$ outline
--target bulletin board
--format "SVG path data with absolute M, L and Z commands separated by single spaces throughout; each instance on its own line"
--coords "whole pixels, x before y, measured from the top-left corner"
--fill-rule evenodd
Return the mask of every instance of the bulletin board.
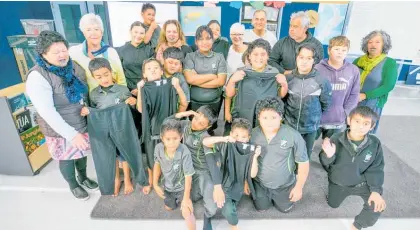
M 392 44 L 392 48 L 389 53 L 390 57 L 399 59 L 412 60 L 417 58 L 420 47 L 420 31 L 418 28 L 418 24 L 420 21 L 420 16 L 419 12 L 420 6 L 420 2 L 382 2 L 379 4 L 376 2 L 364 2 L 360 1 L 352 3 L 352 7 L 347 29 L 345 35 L 351 40 L 350 54 L 360 55 L 363 54 L 360 45 L 363 37 L 373 30 L 384 30 L 391 36 Z
M 130 41 L 130 32 L 129 32 L 131 24 L 136 21 L 144 22 L 141 16 L 141 10 L 144 2 L 113 2 L 109 1 L 111 2 L 107 2 L 107 13 L 111 36 L 112 44 L 113 47 L 119 47 L 123 45 L 128 41 Z M 156 8 L 156 21 L 161 28 L 167 20 L 179 20 L 179 6 L 177 2 L 173 1 L 171 2 L 148 2 L 153 4 Z

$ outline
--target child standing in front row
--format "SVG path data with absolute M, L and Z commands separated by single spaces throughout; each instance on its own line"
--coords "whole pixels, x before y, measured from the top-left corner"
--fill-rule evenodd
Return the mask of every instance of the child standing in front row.
M 335 134 L 330 139 L 326 138 L 322 145 L 322 150 L 320 154 L 320 162 L 327 170 L 329 183 L 327 201 L 328 205 L 333 208 L 338 208 L 343 201 L 350 195 L 360 196 L 364 201 L 364 205 L 360 214 L 356 216 L 351 228 L 352 230 L 370 227 L 376 223 L 381 213 L 386 209 L 386 204 L 382 196 L 384 179 L 384 158 L 380 140 L 374 135 L 368 133 L 374 129 L 378 116 L 373 110 L 365 106 L 359 106 L 350 112 L 347 122 L 351 129 Z
M 168 118 L 169 119 L 175 118 L 176 119 L 180 119 L 186 117 L 193 116 L 193 120 L 181 120 L 182 132 L 182 141 L 189 149 L 192 155 L 192 159 L 195 172 L 193 176 L 192 199 L 195 202 L 203 198 L 205 208 L 204 217 L 204 230 L 212 229 L 211 224 L 211 217 L 217 212 L 217 207 L 213 199 L 213 185 L 206 160 L 204 149 L 202 142 L 204 138 L 210 136 L 207 131 L 217 120 L 217 117 L 213 110 L 209 105 L 205 105 L 198 108 L 197 112 L 193 111 L 180 112 Z
M 182 131 L 181 123 L 178 121 L 173 119 L 169 119 L 164 121 L 161 127 L 161 138 L 162 142 L 156 145 L 154 154 L 155 160 L 153 171 L 153 183 L 154 189 L 160 198 L 164 199 L 165 209 L 169 211 L 176 209 L 180 203 L 182 215 L 185 220 L 189 230 L 196 230 L 196 224 L 193 212 L 193 205 L 190 197 L 192 184 L 192 176 L 195 172 L 193 167 L 190 150 L 183 144 L 181 144 Z M 164 190 L 158 185 L 161 174 L 163 172 L 164 186 Z
M 119 103 L 125 103 L 134 106 L 136 103 L 136 99 L 132 97 L 130 92 L 126 86 L 117 84 L 114 84 L 111 65 L 107 59 L 103 58 L 95 58 L 89 62 L 89 69 L 92 75 L 99 85 L 90 92 L 89 97 L 89 103 L 90 107 L 98 109 L 104 109 L 115 105 Z M 123 162 L 122 163 L 124 175 L 124 195 L 133 192 L 133 185 L 130 176 L 130 169 L 129 165 L 122 155 L 120 154 L 116 161 L 115 187 L 113 196 L 118 196 L 121 184 L 119 170 L 119 161 Z M 87 116 L 89 112 L 88 106 L 81 109 L 81 116 Z
M 169 106 L 172 101 L 170 94 L 165 94 L 163 90 L 157 90 L 161 88 L 153 86 L 152 82 L 156 82 L 160 85 L 164 82 L 157 82 L 157 81 L 161 80 L 164 73 L 160 62 L 153 58 L 151 58 L 144 61 L 142 70 L 144 79 L 138 83 L 137 108 L 140 113 L 142 113 L 142 138 L 144 142 L 148 165 L 149 182 L 150 186 L 146 186 L 143 190 L 143 194 L 149 194 L 152 187 L 152 183 L 153 173 L 152 168 L 154 167 L 153 158 L 153 151 L 157 140 L 152 140 L 151 137 L 151 129 L 154 129 L 153 125 L 151 121 L 155 121 L 155 125 L 159 125 L 166 118 L 164 114 L 169 113 L 168 108 L 173 106 Z M 175 89 L 179 99 L 179 105 L 178 109 L 187 107 L 187 100 L 185 94 L 182 89 L 178 78 L 171 78 L 171 83 L 174 88 Z M 143 98 L 142 92 L 148 87 L 151 87 L 151 96 Z M 143 114 L 143 108 L 150 105 L 154 107 L 150 113 Z M 144 122 L 146 116 L 150 122 Z M 146 82 L 152 84 L 148 86 L 145 86 Z M 159 111 L 153 111 L 155 110 L 161 110 Z M 146 132 L 149 135 L 145 135 Z M 167 104 L 168 106 L 164 108 Z

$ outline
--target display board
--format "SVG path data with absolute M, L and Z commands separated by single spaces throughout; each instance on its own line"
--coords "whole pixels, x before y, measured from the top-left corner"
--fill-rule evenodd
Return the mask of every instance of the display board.
M 419 12 L 420 8 L 420 2 L 384 2 L 358 1 L 352 3 L 352 6 L 346 34 L 345 35 L 351 40 L 350 54 L 363 54 L 360 48 L 360 45 L 363 37 L 373 30 L 384 30 L 391 36 L 392 44 L 392 48 L 389 54 L 390 57 L 400 59 L 411 60 L 415 59 L 420 48 L 420 31 L 418 28 L 418 24 L 420 21 L 420 16 Z
M 130 41 L 130 34 L 129 32 L 131 24 L 136 21 L 144 22 L 141 16 L 141 10 L 144 3 L 142 2 L 113 2 L 109 1 L 111 2 L 107 2 L 108 18 L 110 29 L 113 47 L 119 47 L 125 44 L 125 42 Z M 165 21 L 173 19 L 178 20 L 178 3 L 174 2 L 152 2 L 156 9 L 156 22 L 162 27 Z

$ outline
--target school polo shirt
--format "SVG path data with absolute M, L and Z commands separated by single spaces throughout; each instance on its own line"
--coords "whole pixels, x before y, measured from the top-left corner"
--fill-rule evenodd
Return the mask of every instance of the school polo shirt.
M 251 135 L 251 142 L 262 147 L 262 152 L 265 152 L 264 156 L 258 157 L 258 173 L 256 177 L 256 180 L 266 187 L 272 189 L 276 189 L 282 186 L 288 186 L 295 182 L 296 178 L 294 171 L 295 171 L 295 163 L 302 163 L 308 161 L 305 142 L 299 133 L 288 125 L 282 124 L 276 136 L 268 143 L 265 136 L 262 131 L 261 127 L 254 128 Z
M 147 44 L 150 44 L 153 48 L 157 48 L 156 47 L 158 43 L 159 38 L 161 30 L 160 26 L 158 26 L 154 31 L 151 38 L 149 43 Z M 150 27 L 150 25 L 145 25 L 143 22 L 144 29 L 145 27 L 145 30 L 146 34 L 149 29 Z
M 184 144 L 180 144 L 177 149 L 175 153 L 173 158 L 171 158 L 166 154 L 163 142 L 156 145 L 154 153 L 155 163 L 158 163 L 160 165 L 164 180 L 164 189 L 169 192 L 179 192 L 184 190 L 185 176 L 192 176 L 195 172 L 193 166 L 190 152 Z
M 122 85 L 114 84 L 112 87 L 105 91 L 101 86 L 99 86 L 93 89 L 89 94 L 90 106 L 97 109 L 104 109 L 111 106 L 122 103 L 125 103 L 125 100 L 132 96 L 131 95 L 131 94 L 127 87 Z
M 121 47 L 116 48 L 123 68 L 127 83 L 128 89 L 132 90 L 137 88 L 137 84 L 142 78 L 142 69 L 143 61 L 154 56 L 154 51 L 151 45 L 142 43 L 136 47 L 131 44 L 131 42 L 127 42 L 126 44 Z
M 184 71 L 188 71 L 195 70 L 197 74 L 227 74 L 227 67 L 226 62 L 222 54 L 211 51 L 207 56 L 201 54 L 198 49 L 196 52 L 188 53 L 184 61 Z M 203 88 L 196 86 L 192 85 L 190 89 L 191 101 L 201 103 L 214 103 L 219 101 L 223 91 L 223 87 L 214 88 L 212 89 Z

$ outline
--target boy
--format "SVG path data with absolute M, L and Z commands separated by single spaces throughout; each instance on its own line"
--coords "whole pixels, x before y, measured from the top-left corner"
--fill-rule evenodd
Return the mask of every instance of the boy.
M 144 43 L 147 44 L 151 43 L 149 44 L 154 48 L 156 48 L 161 30 L 160 26 L 156 23 L 155 19 L 156 9 L 154 5 L 150 3 L 144 3 L 141 10 L 141 15 L 143 19 L 144 29 L 145 27 L 146 33 L 144 39 Z
M 368 133 L 374 129 L 378 117 L 376 113 L 368 107 L 364 106 L 359 106 L 350 112 L 347 122 L 350 127 L 348 131 L 334 134 L 331 138 L 324 139 L 320 156 L 320 163 L 327 169 L 329 184 L 327 200 L 328 205 L 333 208 L 338 208 L 347 196 L 354 195 L 360 196 L 364 201 L 364 205 L 361 213 L 357 215 L 351 228 L 354 230 L 373 226 L 377 221 L 381 213 L 386 207 L 386 203 L 382 197 L 384 178 L 384 158 L 380 140 L 374 135 Z
M 203 144 L 206 148 L 206 159 L 210 172 L 214 186 L 213 196 L 218 208 L 222 208 L 222 213 L 228 221 L 232 230 L 238 229 L 238 218 L 236 209 L 236 205 L 240 200 L 243 193 L 249 195 L 249 189 L 247 181 L 251 164 L 257 164 L 257 159 L 261 152 L 261 147 L 255 147 L 255 145 L 248 144 L 250 139 L 250 135 L 252 126 L 250 122 L 243 118 L 233 119 L 232 126 L 229 136 L 223 137 L 207 137 L 203 140 Z M 229 142 L 233 144 L 226 144 Z M 237 144 L 232 143 L 237 142 Z
M 195 219 L 193 212 L 193 206 L 190 197 L 192 182 L 192 176 L 195 172 L 193 166 L 190 152 L 186 146 L 180 143 L 181 141 L 182 131 L 180 122 L 172 119 L 168 119 L 162 124 L 160 138 L 161 136 L 162 143 L 157 144 L 155 148 L 154 155 L 155 161 L 153 171 L 153 182 L 154 190 L 160 198 L 164 199 L 165 209 L 169 211 L 176 209 L 180 203 L 182 215 L 186 222 L 188 229 L 195 230 L 196 226 Z M 164 186 L 164 190 L 158 185 L 161 174 L 163 172 Z
M 254 191 L 251 191 L 255 208 L 260 211 L 269 209 L 273 205 L 281 212 L 288 213 L 294 207 L 294 203 L 298 201 L 302 198 L 302 191 L 309 172 L 309 160 L 306 151 L 304 140 L 298 132 L 289 126 L 281 123 L 284 111 L 284 105 L 280 98 L 274 97 L 269 97 L 257 102 L 256 109 L 260 126 L 253 129 L 251 136 L 251 142 L 264 148 L 264 155 L 257 158 L 258 164 L 253 164 L 251 171 L 251 175 L 253 182 Z M 298 175 L 295 175 L 296 162 L 298 166 Z
M 156 145 L 160 140 L 159 136 L 161 123 L 169 116 L 175 113 L 179 109 L 183 107 L 186 108 L 186 98 L 177 78 L 166 79 L 162 80 L 163 69 L 159 61 L 153 58 L 144 61 L 142 70 L 144 79 L 138 83 L 137 108 L 140 113 L 142 113 L 142 142 L 144 145 L 147 158 L 148 170 L 149 175 L 152 175 L 152 170 L 154 165 L 154 149 Z M 152 184 L 144 189 L 143 192 L 149 194 Z M 151 178 L 153 176 L 149 176 L 149 183 L 152 183 Z
M 193 120 L 181 120 L 182 132 L 182 141 L 189 149 L 192 155 L 192 159 L 195 172 L 193 176 L 192 193 L 192 200 L 195 202 L 202 198 L 203 198 L 205 208 L 204 219 L 204 226 L 210 226 L 210 228 L 204 228 L 207 229 L 211 229 L 210 219 L 217 211 L 217 207 L 213 199 L 213 185 L 206 160 L 206 159 L 202 142 L 204 138 L 210 136 L 207 131 L 217 120 L 217 118 L 210 106 L 206 105 L 198 108 L 197 112 L 189 111 L 178 113 L 168 118 L 168 119 L 173 118 L 180 119 L 186 117 L 193 116 Z
M 345 59 L 349 50 L 350 42 L 345 36 L 338 36 L 330 39 L 328 50 L 329 58 L 323 60 L 318 64 L 315 67 L 319 72 L 321 76 L 323 76 L 327 78 L 331 84 L 332 88 L 332 102 L 328 111 L 322 113 L 320 128 L 318 129 L 317 138 L 321 135 L 323 139 L 327 137 L 329 138 L 334 134 L 343 131 L 346 127 L 346 117 L 349 115 L 350 111 L 356 107 L 359 99 L 360 83 L 360 72 L 357 67 L 350 62 L 346 61 Z
M 167 79 L 168 78 L 174 77 L 179 79 L 180 85 L 182 89 L 186 96 L 187 104 L 187 106 L 190 101 L 190 93 L 189 86 L 185 79 L 184 75 L 182 73 L 182 63 L 184 56 L 183 52 L 179 48 L 175 47 L 169 47 L 163 52 L 164 66 L 164 75 Z M 178 112 L 182 112 L 186 111 L 187 107 L 181 107 L 178 111 Z
M 302 136 L 306 144 L 308 159 L 310 159 L 317 132 L 321 118 L 322 113 L 328 110 L 330 104 L 332 99 L 331 92 L 331 85 L 328 80 L 324 77 L 314 68 L 314 64 L 316 63 L 319 56 L 317 53 L 316 47 L 309 43 L 304 43 L 298 47 L 296 54 L 296 60 L 297 68 L 290 74 L 286 75 L 288 87 L 288 93 L 286 97 L 285 108 L 285 119 L 286 123 L 298 131 Z
M 135 106 L 136 100 L 131 94 L 127 87 L 122 85 L 114 84 L 113 79 L 111 66 L 108 60 L 103 58 L 96 58 L 89 62 L 89 69 L 92 75 L 98 83 L 100 85 L 93 89 L 89 95 L 90 103 L 90 108 L 86 107 L 82 107 L 81 114 L 82 116 L 86 116 L 90 114 L 89 110 L 95 111 L 100 110 L 104 111 L 104 109 L 123 103 L 127 104 L 131 106 Z M 113 196 L 118 196 L 121 185 L 119 171 L 119 161 L 123 162 L 122 163 L 124 175 L 124 195 L 133 192 L 133 185 L 130 176 L 130 164 L 125 160 L 123 155 L 117 150 L 119 157 L 116 161 L 115 179 Z M 101 126 L 101 122 L 96 120 L 93 122 L 95 126 Z M 106 151 L 110 150 L 104 145 L 100 149 Z M 136 155 L 142 150 L 136 149 L 134 154 Z M 101 156 L 105 156 L 104 152 L 100 152 Z M 128 121 L 129 125 L 132 123 L 132 119 Z M 95 135 L 91 138 L 96 141 Z M 131 140 L 129 134 L 127 139 Z M 127 149 L 127 146 L 122 147 Z M 93 118 L 90 115 L 89 118 Z M 122 146 L 116 146 L 120 148 Z

